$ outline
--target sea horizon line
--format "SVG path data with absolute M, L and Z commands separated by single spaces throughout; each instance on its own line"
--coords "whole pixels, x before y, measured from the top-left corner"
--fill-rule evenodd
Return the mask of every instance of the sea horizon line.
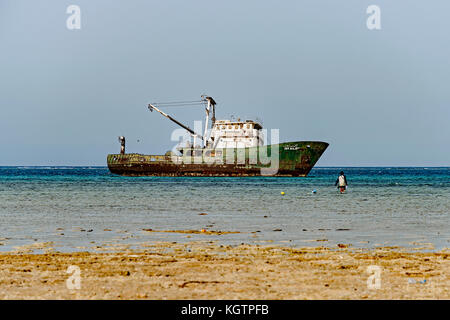
M 314 166 L 313 169 L 324 168 L 450 168 L 450 166 L 430 165 L 426 166 L 422 165 L 378 165 L 368 166 L 364 165 L 360 166 L 356 165 L 341 165 L 343 166 L 335 165 L 331 165 L 329 166 Z M 48 167 L 57 168 L 68 168 L 66 167 L 75 168 L 109 168 L 105 165 L 48 165 L 0 165 L 0 168 L 44 168 Z

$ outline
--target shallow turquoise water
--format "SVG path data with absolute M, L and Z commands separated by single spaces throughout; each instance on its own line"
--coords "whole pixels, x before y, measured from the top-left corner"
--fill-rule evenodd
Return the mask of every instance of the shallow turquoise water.
M 11 251 L 17 246 L 51 241 L 57 251 L 91 250 L 100 245 L 168 241 L 216 241 L 228 244 L 252 243 L 257 244 L 277 244 L 297 246 L 334 246 L 338 243 L 351 244 L 356 247 L 369 247 L 381 245 L 419 246 L 430 242 L 437 249 L 450 246 L 450 168 L 313 168 L 308 178 L 252 177 L 239 178 L 175 177 L 123 177 L 110 174 L 107 168 L 69 167 L 0 167 L 0 251 Z M 176 233 L 152 233 L 141 231 L 149 228 L 156 230 L 204 229 L 241 232 L 217 236 L 180 234 Z M 341 169 L 345 171 L 349 184 L 348 193 L 341 195 L 333 185 Z

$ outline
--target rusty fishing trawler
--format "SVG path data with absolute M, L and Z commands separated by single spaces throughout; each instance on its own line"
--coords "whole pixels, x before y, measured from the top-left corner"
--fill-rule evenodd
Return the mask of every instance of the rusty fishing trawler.
M 125 137 L 119 137 L 121 148 L 120 154 L 108 154 L 107 159 L 107 164 L 110 171 L 115 174 L 127 176 L 267 176 L 307 176 L 328 146 L 328 143 L 319 141 L 297 141 L 272 144 L 264 144 L 264 131 L 260 122 L 252 120 L 216 120 L 216 101 L 211 97 L 202 95 L 200 101 L 189 101 L 148 104 L 148 110 L 158 112 L 187 131 L 192 139 L 183 146 L 178 145 L 173 151 L 169 151 L 162 155 L 149 155 L 134 153 L 125 153 Z M 167 107 L 193 105 L 197 104 L 204 106 L 206 114 L 204 133 L 200 134 L 175 119 L 161 110 L 161 106 Z M 196 144 L 200 138 L 202 145 Z

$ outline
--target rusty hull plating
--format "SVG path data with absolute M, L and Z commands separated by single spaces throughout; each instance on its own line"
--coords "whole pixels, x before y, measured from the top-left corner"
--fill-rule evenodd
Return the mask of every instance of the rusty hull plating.
M 267 175 L 274 176 L 307 176 L 329 144 L 325 142 L 315 141 L 299 141 L 268 145 L 266 151 L 267 159 L 260 156 L 260 147 L 211 149 L 189 149 L 194 152 L 185 152 L 180 156 L 170 154 L 164 155 L 146 155 L 134 153 L 126 154 L 108 154 L 107 159 L 108 168 L 112 173 L 127 176 L 255 176 Z M 278 161 L 272 159 L 272 148 L 278 148 Z M 263 171 L 271 167 L 275 168 L 272 173 L 267 174 Z

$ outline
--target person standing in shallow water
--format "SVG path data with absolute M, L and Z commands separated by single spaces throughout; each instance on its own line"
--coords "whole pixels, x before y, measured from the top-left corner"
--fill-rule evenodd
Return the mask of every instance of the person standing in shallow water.
M 338 186 L 340 193 L 345 193 L 347 185 L 348 185 L 346 178 L 346 177 L 343 171 L 341 171 L 340 174 L 335 183 L 335 186 Z

